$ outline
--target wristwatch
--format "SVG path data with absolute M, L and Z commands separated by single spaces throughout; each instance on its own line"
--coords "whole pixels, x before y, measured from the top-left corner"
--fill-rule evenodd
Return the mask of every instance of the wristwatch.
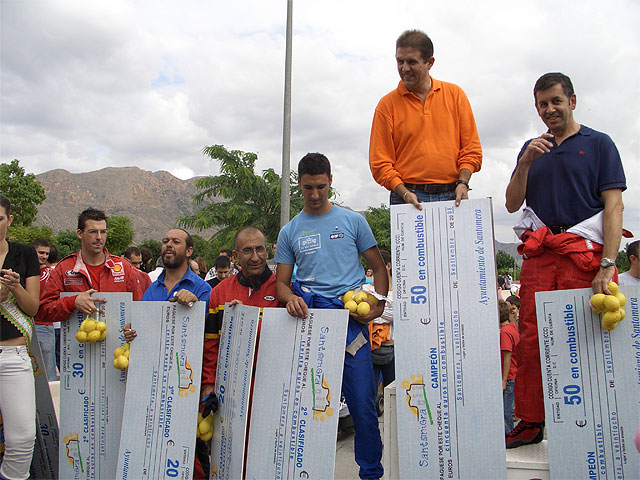
M 456 181 L 455 184 L 456 188 L 459 184 L 463 184 L 468 188 L 466 189 L 471 190 L 469 186 L 469 182 L 465 180 L 460 179 Z
M 606 268 L 617 265 L 616 264 L 615 261 L 609 258 L 605 257 L 604 256 L 601 260 L 600 265 L 602 268 Z

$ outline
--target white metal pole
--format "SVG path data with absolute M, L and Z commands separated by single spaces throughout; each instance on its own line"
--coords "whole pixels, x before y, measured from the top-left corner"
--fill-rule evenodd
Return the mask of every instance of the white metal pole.
M 282 227 L 288 223 L 290 218 L 290 159 L 291 137 L 291 77 L 292 47 L 292 8 L 293 0 L 287 0 L 286 48 L 285 59 L 284 107 L 283 124 L 282 170 L 281 181 L 281 207 L 280 226 Z

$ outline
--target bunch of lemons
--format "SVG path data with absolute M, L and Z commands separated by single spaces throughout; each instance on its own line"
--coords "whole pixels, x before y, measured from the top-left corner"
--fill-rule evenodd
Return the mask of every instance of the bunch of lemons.
M 590 300 L 590 305 L 593 311 L 601 316 L 601 323 L 603 328 L 607 330 L 611 330 L 615 329 L 617 325 L 625 316 L 625 312 L 623 308 L 626 303 L 626 297 L 619 291 L 618 286 L 615 282 L 609 282 L 608 287 L 612 295 L 607 295 L 602 293 L 594 294 Z
M 344 294 L 343 301 L 345 309 L 347 309 L 352 313 L 357 314 L 360 316 L 366 316 L 370 311 L 370 305 L 378 305 L 378 299 L 373 294 L 362 291 L 356 293 L 353 289 Z
M 120 347 L 116 348 L 114 351 L 114 359 L 113 364 L 114 368 L 123 370 L 128 368 L 129 363 L 130 347 L 130 343 L 125 343 Z
M 95 343 L 99 341 L 103 341 L 106 337 L 106 332 L 107 326 L 105 322 L 96 320 L 91 318 L 87 318 L 81 324 L 76 334 L 76 339 L 81 343 Z
M 212 413 L 206 417 L 202 418 L 202 413 L 198 413 L 198 419 L 197 438 L 202 440 L 206 442 L 212 438 L 213 432 L 213 422 L 214 418 Z

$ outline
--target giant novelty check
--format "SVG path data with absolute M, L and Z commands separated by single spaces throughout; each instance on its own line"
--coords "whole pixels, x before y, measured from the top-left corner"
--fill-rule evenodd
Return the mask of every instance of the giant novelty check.
M 138 335 L 131 345 L 119 454 L 117 462 L 117 475 L 107 478 L 129 479 L 154 479 L 173 478 L 190 479 L 193 475 L 198 406 L 199 400 L 206 302 L 198 301 L 191 307 L 168 302 L 131 302 L 132 327 Z
M 593 293 L 591 289 L 583 289 L 536 293 L 536 303 L 547 432 L 549 444 L 549 467 L 552 478 L 637 479 L 640 475 L 640 458 L 633 445 L 633 438 L 640 422 L 640 315 L 639 308 L 640 286 L 620 286 L 620 291 L 627 296 L 626 316 L 612 332 L 602 329 L 599 316 L 590 310 L 589 301 Z
M 34 368 L 36 399 L 36 429 L 37 433 L 30 473 L 32 478 L 58 478 L 58 464 L 59 440 L 58 423 L 43 359 L 39 343 L 35 334 L 30 344 L 30 354 Z
M 94 297 L 107 299 L 106 303 L 96 303 L 101 313 L 98 318 L 107 324 L 107 335 L 104 341 L 96 343 L 79 343 L 75 336 L 81 323 L 86 318 L 83 313 L 76 311 L 65 321 L 61 323 L 60 426 L 60 447 L 59 474 L 62 479 L 72 479 L 115 478 L 119 439 L 126 383 L 125 372 L 113 368 L 113 350 L 124 342 L 122 327 L 127 320 L 132 299 L 131 292 L 118 293 L 95 293 Z
M 345 350 L 348 316 L 348 310 L 322 309 L 310 309 L 308 319 L 296 319 L 288 315 L 286 309 L 264 308 L 251 415 L 246 479 L 322 478 L 333 479 L 336 438 Z
M 453 201 L 424 203 L 421 211 L 410 205 L 392 206 L 393 279 L 399 465 L 401 478 L 505 478 L 506 470 L 501 384 L 500 355 L 491 199 L 465 200 L 457 208 Z
M 215 392 L 219 400 L 219 408 L 214 415 L 213 434 L 211 449 L 211 478 L 230 479 L 242 478 L 248 410 L 254 361 L 254 355 L 259 318 L 261 309 L 257 307 L 238 305 L 230 308 L 226 303 L 222 326 L 216 375 Z

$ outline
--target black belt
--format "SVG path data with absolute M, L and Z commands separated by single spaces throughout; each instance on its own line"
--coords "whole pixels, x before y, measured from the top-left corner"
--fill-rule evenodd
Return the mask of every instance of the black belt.
M 414 192 L 417 191 L 421 191 L 432 194 L 443 193 L 455 191 L 456 187 L 456 182 L 446 184 L 415 184 L 405 183 L 405 186 L 410 190 Z
M 548 226 L 548 227 L 552 233 L 552 234 L 556 235 L 562 233 L 564 233 L 569 229 L 573 227 L 573 225 L 569 226 L 556 225 L 552 226 Z

